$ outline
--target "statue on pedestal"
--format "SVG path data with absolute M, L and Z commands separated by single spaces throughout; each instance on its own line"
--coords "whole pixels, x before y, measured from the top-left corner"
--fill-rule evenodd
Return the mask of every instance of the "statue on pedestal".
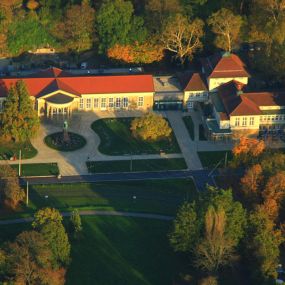
M 68 122 L 65 120 L 63 124 L 63 141 L 67 143 L 67 142 L 71 141 L 70 140 L 68 132 Z

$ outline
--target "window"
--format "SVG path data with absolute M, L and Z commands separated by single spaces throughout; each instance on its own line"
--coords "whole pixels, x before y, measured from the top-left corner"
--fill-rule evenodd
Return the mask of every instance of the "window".
M 98 98 L 94 98 L 94 108 L 98 108 L 99 106 L 99 99 Z
M 240 118 L 238 116 L 235 120 L 235 126 L 240 126 Z
M 91 98 L 87 98 L 86 101 L 86 107 L 87 109 L 91 109 Z
M 144 105 L 144 97 L 138 97 L 138 106 L 140 107 Z
M 193 101 L 188 101 L 187 104 L 187 109 L 192 109 L 193 107 Z
M 128 107 L 128 98 L 126 97 L 124 98 L 123 99 L 123 107 L 126 108 Z
M 121 106 L 121 98 L 116 98 L 116 108 L 120 108 Z
M 254 124 L 254 117 L 250 117 L 250 122 L 249 123 L 252 127 Z
M 101 98 L 101 107 L 102 109 L 106 108 L 106 98 Z
M 109 98 L 109 108 L 113 108 L 114 106 L 114 98 Z
M 242 124 L 242 126 L 246 126 L 247 124 L 247 117 L 243 117 Z
M 84 109 L 84 99 L 82 98 L 80 98 L 79 109 Z

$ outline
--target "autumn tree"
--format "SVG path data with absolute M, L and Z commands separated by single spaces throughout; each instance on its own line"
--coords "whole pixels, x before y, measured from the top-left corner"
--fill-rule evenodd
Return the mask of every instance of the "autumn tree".
M 246 248 L 247 258 L 249 262 L 250 266 L 250 271 L 252 274 L 253 284 L 271 284 L 277 276 L 276 268 L 279 262 L 279 253 L 280 255 L 279 246 L 283 241 L 280 230 L 276 230 L 274 224 L 267 214 L 260 206 L 257 210 L 250 214 L 249 221 L 248 231 L 246 243 Z
M 169 138 L 172 132 L 172 130 L 167 120 L 163 118 L 163 116 L 159 114 L 151 113 L 147 113 L 147 114 L 141 117 L 136 118 L 132 120 L 130 129 L 133 135 L 134 136 L 143 140 L 157 141 L 158 140 L 165 139 Z
M 96 26 L 99 38 L 99 48 L 102 53 L 117 44 L 123 45 L 130 44 L 137 42 L 141 43 L 145 39 L 147 35 L 147 31 L 144 27 L 144 23 L 143 18 L 134 15 L 134 10 L 133 6 L 131 2 L 127 0 L 108 0 L 103 2 L 97 14 L 96 21 L 97 25 Z
M 39 7 L 39 3 L 35 0 L 30 0 L 26 3 L 26 7 L 30 10 L 35 10 Z
M 37 112 L 34 109 L 33 104 L 31 100 L 25 84 L 23 81 L 17 81 L 17 83 L 9 89 L 8 96 L 4 104 L 4 110 L 2 116 L 2 136 L 12 139 L 16 141 L 26 141 L 35 136 L 39 129 L 40 124 Z
M 245 198 L 245 201 L 250 204 L 253 205 L 261 201 L 261 183 L 263 182 L 262 169 L 261 165 L 259 164 L 255 164 L 247 169 L 245 174 L 241 179 L 241 189 Z
M 68 264 L 70 260 L 70 245 L 67 234 L 64 227 L 62 223 L 62 217 L 58 210 L 51 208 L 44 208 L 36 212 L 34 216 L 34 220 L 32 224 L 33 228 L 40 232 L 47 241 L 52 252 L 52 265 L 54 269 L 59 268 Z
M 132 45 L 121 45 L 117 44 L 108 50 L 107 54 L 109 58 L 117 60 L 126 62 L 128 63 L 147 64 L 159 61 L 163 58 L 164 54 L 163 53 L 163 48 L 160 46 L 156 44 L 156 45 L 149 43 L 138 44 L 137 42 Z
M 193 21 L 189 21 L 187 17 L 180 14 L 178 14 L 173 17 L 169 18 L 164 28 L 162 36 L 162 43 L 164 48 L 174 53 L 176 58 L 180 60 L 181 64 L 184 64 L 186 58 L 191 58 L 196 51 L 202 47 L 201 37 L 204 35 L 203 28 L 204 25 L 202 20 L 198 19 L 194 19 Z
M 210 206 L 207 211 L 205 217 L 205 229 L 204 236 L 201 241 L 199 241 L 197 246 L 194 252 L 196 258 L 195 265 L 200 268 L 208 272 L 213 273 L 217 272 L 219 268 L 227 264 L 230 264 L 234 257 L 234 242 L 230 238 L 226 237 L 225 231 L 226 223 L 226 216 L 225 212 L 222 208 L 216 209 Z
M 245 164 L 254 161 L 264 152 L 266 147 L 264 141 L 245 137 L 241 137 L 239 141 L 233 148 L 232 152 L 237 163 L 241 163 Z
M 9 55 L 8 44 L 8 29 L 11 22 L 12 22 L 13 16 L 12 8 L 10 6 L 6 6 L 2 4 L 4 3 L 0 3 L 0 56 L 3 57 Z
M 212 14 L 207 23 L 211 26 L 212 30 L 216 35 L 216 41 L 215 39 L 216 46 L 229 52 L 231 52 L 234 46 L 237 44 L 239 37 L 242 24 L 242 17 L 239 15 L 234 15 L 232 11 L 227 9 L 223 8 L 218 11 Z
M 46 278 L 45 271 L 51 267 L 51 252 L 47 240 L 39 233 L 35 231 L 26 231 L 18 235 L 14 243 L 8 243 L 6 251 L 7 253 L 7 263 L 8 273 L 12 275 L 14 280 L 16 284 L 51 284 L 45 282 Z
M 0 198 L 1 202 L 10 207 L 14 209 L 18 206 L 20 202 L 24 199 L 25 195 L 24 191 L 20 186 L 16 171 L 10 166 L 7 164 L 3 164 L 5 165 L 0 165 Z
M 83 1 L 81 5 L 73 5 L 68 8 L 65 13 L 64 17 L 64 21 L 58 25 L 58 34 L 64 43 L 65 48 L 78 52 L 84 51 L 92 48 L 94 42 L 95 30 L 95 11 L 90 5 L 87 1 Z

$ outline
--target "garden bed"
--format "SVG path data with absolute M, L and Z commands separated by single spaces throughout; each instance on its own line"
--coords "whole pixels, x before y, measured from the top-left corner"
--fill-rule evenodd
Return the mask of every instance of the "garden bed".
M 84 147 L 87 143 L 85 138 L 82 136 L 78 134 L 70 132 L 68 132 L 68 140 L 64 140 L 64 136 L 63 132 L 58 132 L 49 135 L 45 137 L 44 141 L 48 147 L 60 151 L 74 151 Z

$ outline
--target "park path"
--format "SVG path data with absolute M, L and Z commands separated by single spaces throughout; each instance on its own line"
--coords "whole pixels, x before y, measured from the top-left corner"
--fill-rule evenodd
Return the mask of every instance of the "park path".
M 182 119 L 182 112 L 178 111 L 166 111 L 165 113 L 170 122 L 176 137 L 181 150 L 185 160 L 188 167 L 188 169 L 194 170 L 198 170 L 203 168 L 197 153 L 197 143 L 194 141 L 192 141 L 185 125 Z
M 44 137 L 49 134 L 63 130 L 61 124 L 42 122 L 40 129 L 39 135 L 30 141 L 38 151 L 38 154 L 33 158 L 23 160 L 23 163 L 57 163 L 60 170 L 60 174 L 63 176 L 80 175 L 89 175 L 86 164 L 87 160 L 94 161 L 103 161 L 126 160 L 131 160 L 130 155 L 111 156 L 102 154 L 97 150 L 100 143 L 100 138 L 91 128 L 91 124 L 96 120 L 103 118 L 140 116 L 142 112 L 134 111 L 122 112 L 115 112 L 83 113 L 78 115 L 74 115 L 73 119 L 71 120 L 69 130 L 78 133 L 86 138 L 87 143 L 83 148 L 76 151 L 68 152 L 59 152 L 46 146 L 44 142 Z M 172 158 L 181 158 L 184 156 L 180 153 L 175 154 L 156 154 L 136 155 L 132 155 L 132 159 L 149 159 Z M 7 162 L 10 164 L 18 164 L 18 161 Z M 3 160 L 2 163 L 6 163 Z
M 170 216 L 157 214 L 147 213 L 130 212 L 114 211 L 104 211 L 90 210 L 87 210 L 83 211 L 79 211 L 80 216 L 108 216 L 127 217 L 142 218 L 159 220 L 168 221 L 172 221 L 174 217 Z M 21 223 L 29 223 L 33 221 L 33 217 L 26 217 L 28 218 L 23 218 L 7 220 L 0 220 L 0 225 L 20 224 Z M 61 212 L 62 216 L 67 217 L 71 216 L 71 212 Z

